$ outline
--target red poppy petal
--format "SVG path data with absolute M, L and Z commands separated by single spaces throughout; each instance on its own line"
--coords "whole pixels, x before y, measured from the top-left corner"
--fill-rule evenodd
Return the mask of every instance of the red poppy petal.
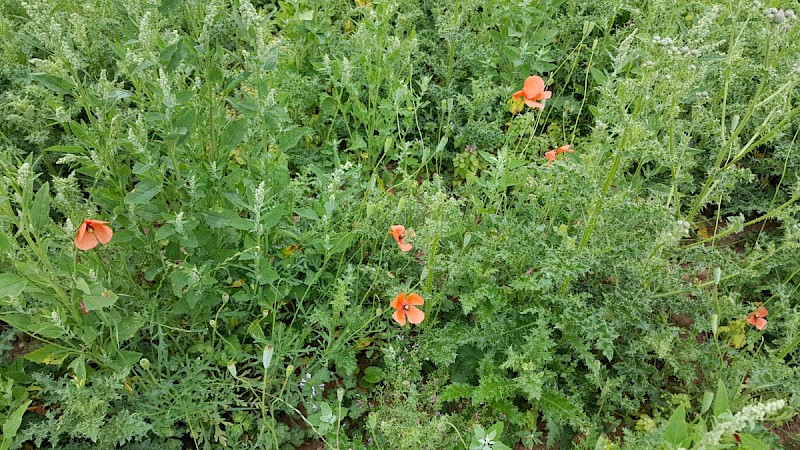
M 413 247 L 411 244 L 402 242 L 403 241 L 399 241 L 398 244 L 399 247 L 402 252 L 406 252 L 411 251 Z
M 763 318 L 756 318 L 755 325 L 755 327 L 759 330 L 763 330 L 766 328 L 767 324 L 767 320 Z
M 552 92 L 550 91 L 544 91 L 540 93 L 535 100 L 543 100 L 550 99 L 552 95 Z
M 763 306 L 761 306 L 756 310 L 755 315 L 758 317 L 766 317 L 768 314 L 768 310 Z
M 755 326 L 756 324 L 756 320 L 755 313 L 750 313 L 752 314 L 749 314 L 746 320 L 747 322 L 748 323 Z
M 418 294 L 412 293 L 407 296 L 406 301 L 408 305 L 424 305 L 424 299 L 420 296 Z
M 74 242 L 77 248 L 84 251 L 92 249 L 98 245 L 98 241 L 96 237 L 91 233 L 87 233 L 87 224 L 83 223 L 79 228 L 75 238 Z
M 406 325 L 406 315 L 404 311 L 405 310 L 399 309 L 392 314 L 392 318 L 402 326 Z
M 113 230 L 109 227 L 103 224 L 98 224 L 93 226 L 94 235 L 99 242 L 105 244 L 109 242 L 112 238 L 113 234 Z
M 544 104 L 532 100 L 526 99 L 525 98 L 525 102 L 528 107 L 533 108 L 537 108 L 541 110 L 545 109 L 544 108 Z
M 399 309 L 403 307 L 405 303 L 405 296 L 406 298 L 405 291 L 396 296 L 391 302 L 390 305 L 392 308 Z
M 402 225 L 392 225 L 389 232 L 393 237 L 395 241 L 397 241 L 399 244 L 404 235 L 406 231 L 405 227 Z
M 524 96 L 524 94 L 523 90 L 520 90 L 511 95 L 513 99 L 518 99 Z
M 420 310 L 413 306 L 405 311 L 409 322 L 413 324 L 418 324 L 422 322 L 425 318 L 425 314 Z
M 527 99 L 533 99 L 537 96 L 541 94 L 544 89 L 544 82 L 542 78 L 538 76 L 529 76 L 525 81 L 523 87 L 523 93 Z

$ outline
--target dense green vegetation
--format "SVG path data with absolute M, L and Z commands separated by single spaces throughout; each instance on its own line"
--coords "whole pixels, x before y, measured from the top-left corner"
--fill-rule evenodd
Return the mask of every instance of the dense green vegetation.
M 800 399 L 800 150 L 800 35 L 795 2 L 697 1 L 305 0 L 0 0 L 0 351 L 0 450 L 20 448 L 201 448 L 468 449 L 549 448 L 648 449 L 797 448 Z

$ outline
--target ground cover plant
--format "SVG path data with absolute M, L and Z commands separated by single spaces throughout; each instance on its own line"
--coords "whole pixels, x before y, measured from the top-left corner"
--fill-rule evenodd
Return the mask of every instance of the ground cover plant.
M 795 1 L 645 2 L 629 1 L 249 0 L 0 0 L 0 351 L 0 448 L 216 448 L 455 449 L 560 448 L 647 449 L 798 448 L 800 444 L 800 278 L 800 151 L 800 38 Z

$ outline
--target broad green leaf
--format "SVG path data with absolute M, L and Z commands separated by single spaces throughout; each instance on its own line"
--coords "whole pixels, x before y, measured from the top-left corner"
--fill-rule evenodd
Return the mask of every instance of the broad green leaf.
M 669 443 L 676 447 L 680 446 L 683 441 L 688 437 L 688 428 L 685 419 L 686 412 L 684 406 L 680 405 L 674 412 L 667 423 L 664 435 L 665 442 Z
M 96 293 L 97 289 L 95 289 L 93 284 L 92 295 L 87 295 L 83 297 L 84 306 L 87 311 L 91 311 L 109 307 L 114 305 L 119 297 L 116 294 L 106 289 Z
M 713 412 L 714 416 L 717 416 L 729 410 L 729 402 L 727 390 L 722 380 L 718 380 L 718 387 L 714 403 Z
M 142 353 L 134 351 L 124 350 L 119 350 L 117 354 L 114 358 L 112 362 L 108 364 L 108 367 L 114 370 L 122 370 L 126 368 L 130 367 L 138 363 L 142 356 Z
M 297 127 L 286 131 L 279 137 L 278 141 L 278 145 L 281 150 L 286 151 L 292 149 L 300 140 L 300 139 L 310 131 L 308 128 L 301 127 Z
M 2 443 L 0 443 L 0 450 L 8 450 L 13 441 L 21 424 L 22 418 L 25 412 L 32 401 L 30 400 L 25 401 L 8 416 L 2 427 L 3 434 L 2 439 Z
M 89 286 L 86 281 L 82 278 L 78 277 L 75 281 L 76 288 L 80 290 L 82 292 L 87 295 L 91 295 L 91 290 Z
M 369 383 L 376 384 L 383 380 L 385 376 L 385 372 L 380 367 L 370 366 L 364 369 L 364 375 L 363 379 Z
M 225 151 L 233 150 L 243 139 L 247 132 L 249 126 L 248 119 L 240 118 L 229 123 L 221 134 L 220 141 L 221 148 Z
M 70 351 L 54 344 L 48 344 L 25 355 L 24 358 L 37 363 L 51 365 L 60 365 L 70 355 Z
M 277 272 L 272 266 L 267 259 L 263 259 L 259 265 L 258 280 L 259 285 L 267 285 L 277 280 L 281 277 Z
M 87 375 L 85 364 L 85 360 L 82 354 L 73 360 L 69 365 L 68 368 L 72 370 L 75 385 L 79 388 L 85 386 Z
M 6 273 L 0 273 L 0 297 L 16 297 L 22 294 L 27 286 L 27 281 L 14 274 Z
M 212 228 L 232 228 L 240 230 L 248 231 L 253 229 L 253 224 L 251 220 L 240 217 L 231 211 L 217 212 L 215 211 L 204 214 L 203 215 L 207 224 Z
M 770 450 L 772 447 L 765 443 L 760 439 L 752 434 L 744 433 L 738 433 L 741 440 L 740 444 L 740 448 L 750 450 Z
M 162 191 L 162 186 L 152 181 L 146 180 L 138 183 L 131 192 L 128 193 L 125 198 L 125 203 L 134 205 L 139 204 L 147 204 L 157 195 Z
M 35 73 L 31 74 L 31 78 L 60 95 L 71 94 L 75 84 L 70 80 L 61 77 L 43 73 Z
M 50 206 L 49 183 L 45 182 L 36 193 L 30 212 L 32 224 L 35 229 L 40 230 L 50 222 L 49 214 L 50 212 Z
M 700 413 L 703 414 L 710 409 L 714 397 L 713 393 L 709 392 L 710 391 L 705 391 L 703 397 L 701 409 Z
M 331 424 L 336 421 L 336 417 L 333 413 L 333 410 L 327 402 L 320 402 L 320 410 L 321 414 L 320 419 L 323 422 Z

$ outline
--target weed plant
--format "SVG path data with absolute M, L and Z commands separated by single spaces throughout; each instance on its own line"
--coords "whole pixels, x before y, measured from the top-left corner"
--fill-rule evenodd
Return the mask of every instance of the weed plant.
M 0 348 L 6 357 L 0 362 L 0 450 L 20 448 L 348 448 L 501 450 L 511 448 L 798 448 L 797 410 L 800 405 L 800 259 L 800 151 L 800 41 L 796 2 L 532 1 L 114 0 L 0 0 Z

